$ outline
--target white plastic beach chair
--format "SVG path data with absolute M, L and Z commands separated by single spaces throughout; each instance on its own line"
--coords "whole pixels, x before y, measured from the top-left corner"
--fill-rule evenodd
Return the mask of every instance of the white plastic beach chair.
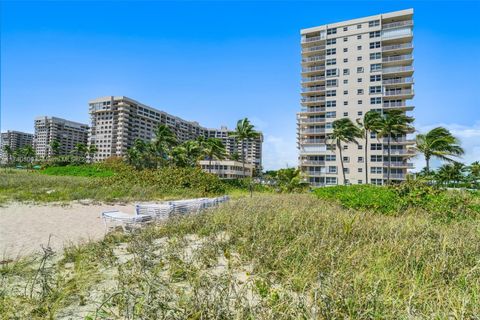
M 107 231 L 109 230 L 109 226 L 109 222 L 114 224 L 114 226 L 110 228 L 114 228 L 116 226 L 120 225 L 124 231 L 128 231 L 129 227 L 132 227 L 137 225 L 151 222 L 154 220 L 154 216 L 151 214 L 140 214 L 136 211 L 134 215 L 126 213 L 119 211 L 108 211 L 106 212 L 102 212 L 102 218 L 103 218 L 106 230 Z
M 142 214 L 146 215 L 150 215 L 154 217 L 156 221 L 162 221 L 168 219 L 169 215 L 172 213 L 173 209 L 173 205 L 172 205 L 165 203 L 158 204 L 152 203 L 154 204 L 137 204 L 136 206 L 136 210 L 137 214 L 141 215 Z

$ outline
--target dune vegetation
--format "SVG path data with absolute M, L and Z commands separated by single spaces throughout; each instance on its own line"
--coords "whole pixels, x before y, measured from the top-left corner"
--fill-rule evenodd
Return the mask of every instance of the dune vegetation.
M 459 318 L 474 318 L 480 314 L 480 267 L 478 259 L 480 255 L 480 220 L 473 216 L 469 219 L 438 220 L 423 212 L 408 211 L 400 215 L 383 214 L 369 210 L 354 210 L 309 194 L 289 194 L 271 195 L 264 194 L 234 200 L 220 208 L 195 215 L 172 219 L 163 224 L 151 226 L 130 234 L 112 232 L 102 241 L 68 247 L 60 254 L 45 249 L 44 256 L 26 258 L 1 264 L 0 314 L 5 318 L 108 319 L 317 319 L 348 318 L 352 319 Z

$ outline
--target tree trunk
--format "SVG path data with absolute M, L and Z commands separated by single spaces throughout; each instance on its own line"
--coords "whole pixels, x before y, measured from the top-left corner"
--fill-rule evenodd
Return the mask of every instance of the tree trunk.
M 388 160 L 387 177 L 387 185 L 390 185 L 390 181 L 391 165 L 391 134 L 389 134 L 388 137 L 388 148 L 387 146 L 388 152 Z
M 343 179 L 343 184 L 346 185 L 346 179 L 344 167 L 342 152 L 341 143 L 338 139 L 337 141 L 337 146 L 339 149 L 339 154 L 341 162 L 341 166 Z
M 365 170 L 365 183 L 368 184 L 368 158 L 367 160 L 368 154 L 367 152 L 368 148 L 368 130 L 365 130 L 365 148 L 364 152 Z
M 430 172 L 430 168 L 429 170 L 430 167 L 429 165 L 430 157 L 430 156 L 425 156 L 426 166 L 427 174 L 431 173 Z

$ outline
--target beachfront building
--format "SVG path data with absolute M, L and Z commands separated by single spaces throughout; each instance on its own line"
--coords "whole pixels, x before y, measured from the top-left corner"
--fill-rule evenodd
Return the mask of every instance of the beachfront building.
M 8 130 L 8 131 L 1 133 L 0 142 L 0 160 L 2 163 L 6 163 L 8 159 L 7 154 L 4 150 L 5 146 L 9 146 L 12 151 L 20 149 L 26 146 L 33 146 L 33 139 L 34 135 L 30 133 L 20 132 L 21 131 Z
M 301 110 L 297 115 L 297 133 L 299 153 L 299 166 L 313 186 L 318 186 L 343 184 L 339 154 L 329 137 L 332 132 L 332 122 L 337 119 L 348 117 L 354 122 L 370 110 L 384 111 L 398 108 L 406 112 L 414 109 L 409 101 L 414 97 L 413 84 L 413 9 L 399 11 L 325 25 L 301 30 L 302 77 Z M 369 183 L 384 184 L 387 176 L 387 160 L 386 140 L 372 135 L 367 148 Z M 344 145 L 343 156 L 347 183 L 356 184 L 365 184 L 365 158 L 364 141 L 359 140 L 359 145 L 351 144 Z M 407 161 L 411 155 L 406 146 L 414 142 L 403 135 L 392 141 L 391 164 L 391 180 L 401 181 L 405 179 L 407 171 L 413 165 Z
M 249 163 L 245 163 L 245 171 L 243 171 L 243 166 L 241 162 L 237 161 L 229 160 L 213 161 L 205 160 L 198 162 L 203 171 L 211 173 L 216 175 L 222 179 L 234 179 L 241 178 L 252 177 L 255 167 L 254 165 Z
M 126 155 L 127 151 L 133 144 L 136 139 L 149 141 L 155 138 L 155 130 L 159 124 L 167 125 L 175 134 L 179 143 L 195 139 L 199 136 L 220 138 L 226 147 L 228 153 L 231 157 L 235 153 L 241 154 L 241 148 L 230 135 L 231 131 L 224 127 L 218 130 L 205 128 L 195 121 L 188 121 L 160 110 L 156 109 L 124 96 L 108 96 L 89 101 L 89 110 L 91 122 L 89 136 L 89 144 L 94 144 L 99 149 L 94 158 L 96 162 L 112 156 L 122 157 Z M 261 151 L 263 137 L 260 133 L 260 137 L 245 144 L 247 162 L 254 164 L 256 168 L 260 169 L 262 156 Z
M 49 116 L 40 116 L 35 118 L 34 126 L 35 130 L 34 140 L 33 142 L 35 151 L 38 158 L 45 159 L 53 155 L 51 145 L 53 141 L 58 141 L 60 145 L 58 155 L 66 155 L 70 154 L 77 144 L 80 143 L 87 144 L 88 138 L 88 125 L 60 118 Z

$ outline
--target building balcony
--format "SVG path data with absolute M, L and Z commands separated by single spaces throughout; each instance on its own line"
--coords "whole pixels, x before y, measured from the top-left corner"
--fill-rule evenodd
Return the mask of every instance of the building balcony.
M 405 101 L 401 101 L 403 102 L 384 102 L 383 107 L 383 109 L 389 110 L 392 109 L 398 109 L 407 111 L 411 111 L 415 108 L 412 106 L 407 106 Z
M 411 43 L 400 43 L 402 44 L 398 44 L 386 45 L 382 46 L 382 52 L 386 52 L 390 53 L 401 54 L 411 53 L 413 49 L 413 44 Z
M 325 123 L 326 119 L 327 118 L 300 118 L 298 119 L 299 123 L 304 124 L 308 124 L 321 123 L 321 124 Z
M 325 86 L 323 85 L 319 86 L 305 87 L 301 89 L 302 93 L 306 93 L 319 92 L 323 92 L 325 90 Z
M 324 61 L 325 59 L 325 55 L 313 55 L 315 56 L 311 56 L 302 58 L 302 64 L 314 63 Z
M 303 145 L 306 144 L 325 144 L 326 142 L 326 140 L 324 139 L 302 139 L 298 142 Z
M 406 178 L 406 174 L 402 173 L 390 173 L 390 179 L 395 180 L 405 180 Z M 388 179 L 388 173 L 383 173 L 383 178 Z
M 325 71 L 325 66 L 313 66 L 311 67 L 305 67 L 301 69 L 302 74 L 310 74 L 314 73 L 323 72 Z
M 318 97 L 306 97 L 301 99 L 301 103 L 303 104 L 314 103 L 324 102 L 325 100 L 325 96 L 320 96 Z
M 386 44 L 389 44 L 389 42 L 395 42 L 401 39 L 401 41 L 410 41 L 413 37 L 413 32 L 411 27 L 401 27 L 394 29 L 384 30 L 382 31 L 382 35 L 381 37 L 382 41 L 387 42 Z
M 405 27 L 409 27 L 413 26 L 413 20 L 406 20 L 404 21 L 393 22 L 391 23 L 382 24 L 382 28 L 383 30 L 397 28 Z
M 312 76 L 304 78 L 302 78 L 302 83 L 305 84 L 312 84 L 321 83 L 325 82 L 325 76 L 321 75 L 316 75 L 318 76 Z
M 382 73 L 384 74 L 404 76 L 409 76 L 413 75 L 414 70 L 413 66 L 398 66 L 394 67 L 387 67 L 382 69 Z
M 393 144 L 398 145 L 402 144 L 403 145 L 410 145 L 415 144 L 415 140 L 411 139 L 409 139 L 406 137 L 402 137 L 395 139 L 391 138 L 390 143 Z M 383 143 L 387 144 L 388 142 L 388 138 L 383 138 Z
M 414 168 L 414 164 L 413 163 L 405 162 L 392 161 L 391 163 L 390 161 L 390 166 L 393 167 L 398 168 L 402 168 L 413 169 Z M 383 162 L 383 166 L 386 167 L 388 167 L 389 163 L 387 162 Z
M 325 165 L 325 161 L 321 160 L 302 160 L 300 161 L 301 165 L 311 165 L 316 166 Z
M 414 90 L 412 89 L 404 89 L 389 90 L 387 89 L 382 96 L 394 99 L 396 98 L 401 99 L 412 99 L 414 95 Z
M 316 128 L 318 129 L 300 129 L 300 134 L 307 135 L 313 135 L 320 134 L 324 135 L 325 133 L 325 129 L 320 129 Z
M 308 37 L 302 38 L 301 43 L 304 44 L 308 44 L 317 42 L 322 41 L 326 39 L 325 35 L 318 35 L 320 36 Z
M 415 155 L 415 151 L 410 149 L 391 149 L 390 151 L 390 155 L 404 155 L 411 156 Z M 383 152 L 384 155 L 388 155 L 388 149 L 384 149 Z
M 309 108 L 304 107 L 300 110 L 302 111 L 298 114 L 311 114 L 322 113 L 326 112 L 326 108 L 324 107 L 317 107 Z
M 413 77 L 405 77 L 401 78 L 385 79 L 381 82 L 384 86 L 395 85 L 402 85 L 406 84 L 407 85 L 412 85 L 414 82 Z
M 409 65 L 412 63 L 413 57 L 411 54 L 407 54 L 403 55 L 398 55 L 383 57 L 382 60 L 383 66 L 405 65 Z
M 302 54 L 311 54 L 318 53 L 325 50 L 326 48 L 326 46 L 324 45 L 315 45 L 317 46 L 306 47 L 302 48 Z

